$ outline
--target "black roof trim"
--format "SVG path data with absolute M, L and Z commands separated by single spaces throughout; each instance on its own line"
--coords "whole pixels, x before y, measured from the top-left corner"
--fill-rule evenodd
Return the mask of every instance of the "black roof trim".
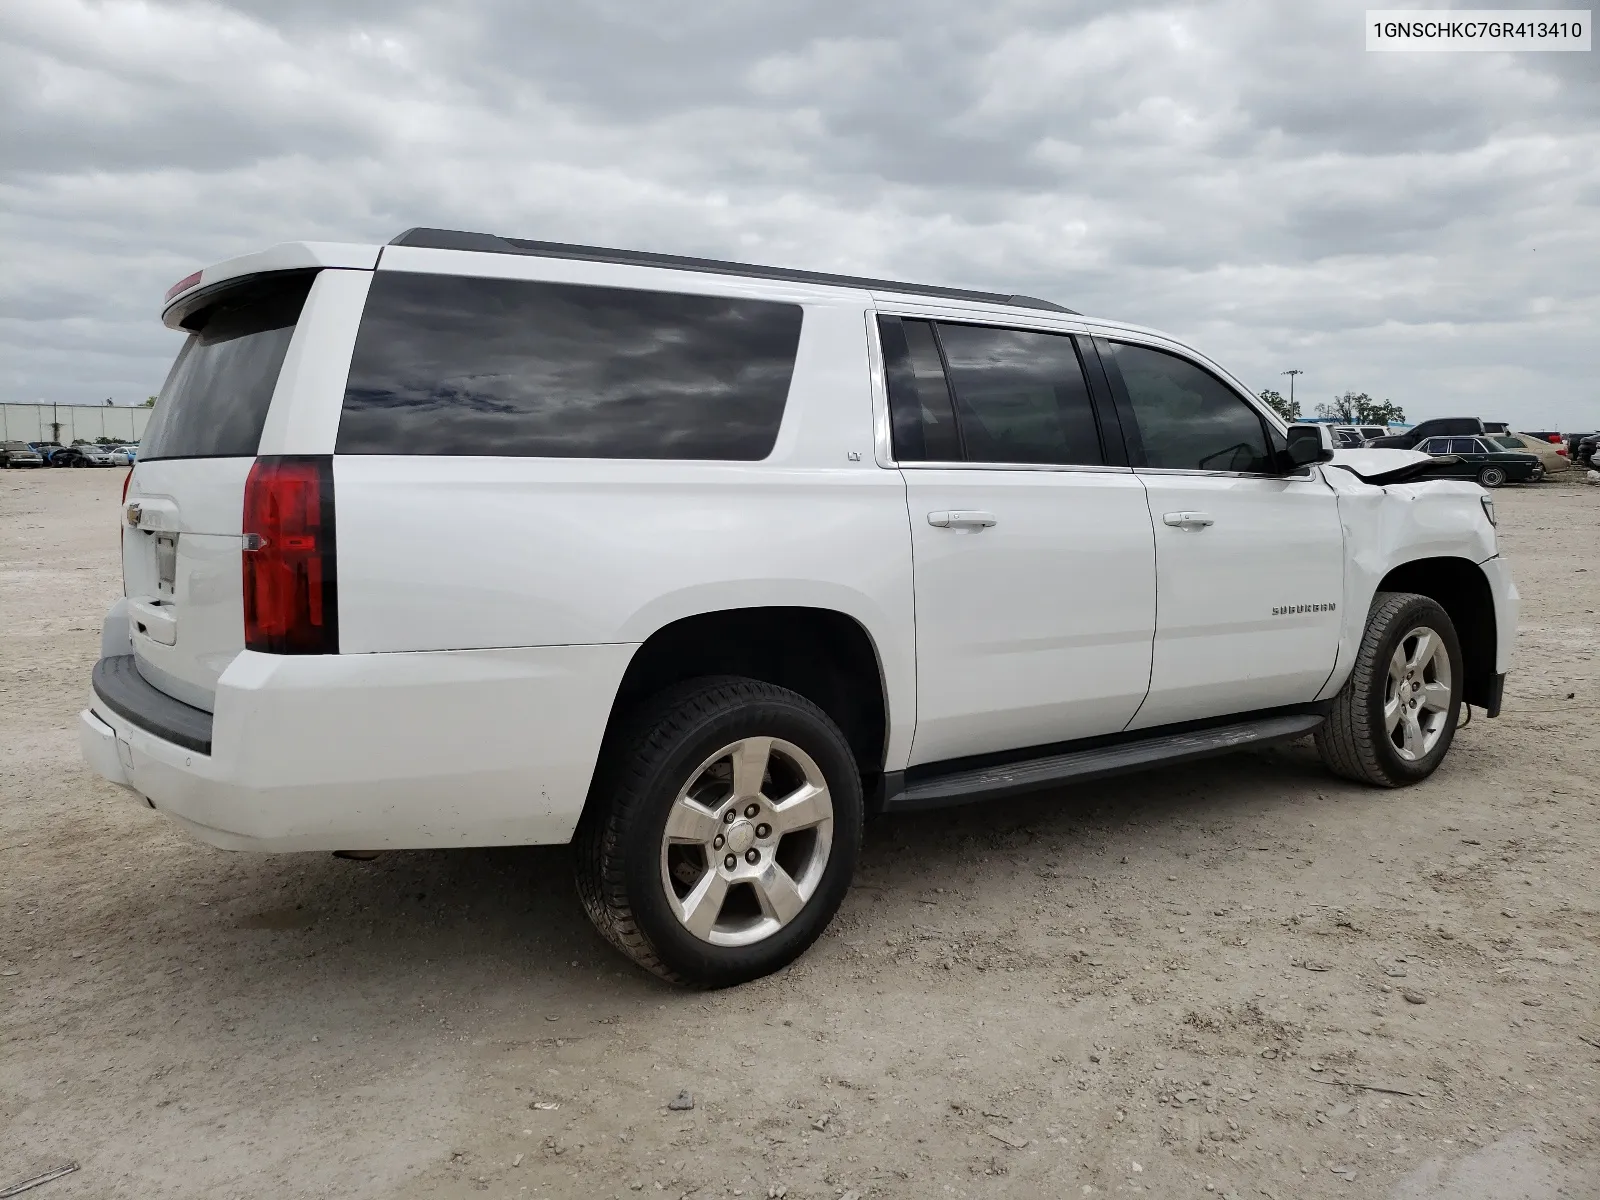
M 1047 300 L 1033 297 L 910 283 L 658 253 L 507 238 L 494 235 L 429 228 L 410 228 L 393 239 L 388 245 L 436 249 L 513 254 L 652 267 L 875 290 L 1052 311 L 1076 315 L 1076 311 Z

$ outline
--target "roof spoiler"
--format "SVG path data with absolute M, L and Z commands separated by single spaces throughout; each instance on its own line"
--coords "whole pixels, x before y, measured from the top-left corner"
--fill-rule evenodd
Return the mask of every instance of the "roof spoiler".
M 1379 486 L 1423 481 L 1433 477 L 1436 470 L 1441 467 L 1459 464 L 1462 460 L 1458 455 L 1441 455 L 1422 461 L 1412 462 L 1391 470 L 1374 473 L 1365 473 L 1352 464 L 1335 461 L 1329 464 L 1351 472 L 1368 484 Z

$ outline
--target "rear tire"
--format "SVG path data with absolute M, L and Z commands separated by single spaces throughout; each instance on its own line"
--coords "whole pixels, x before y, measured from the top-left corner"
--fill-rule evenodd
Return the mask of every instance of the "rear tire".
M 1323 764 L 1339 776 L 1378 786 L 1397 787 L 1417 782 L 1433 774 L 1449 750 L 1459 716 L 1464 678 L 1464 664 L 1454 624 L 1440 605 L 1429 597 L 1411 593 L 1381 592 L 1375 597 L 1352 672 L 1335 698 L 1327 718 L 1314 737 Z
M 1477 481 L 1480 485 L 1486 488 L 1498 488 L 1506 482 L 1506 475 L 1503 469 L 1496 467 L 1485 467 L 1479 473 Z
M 821 709 L 793 691 L 746 678 L 722 677 L 693 680 L 667 689 L 643 704 L 606 737 L 585 812 L 574 839 L 576 884 L 583 906 L 601 934 L 634 962 L 668 981 L 707 989 L 737 985 L 778 970 L 802 954 L 829 924 L 848 887 L 859 851 L 864 812 L 858 767 L 844 735 Z

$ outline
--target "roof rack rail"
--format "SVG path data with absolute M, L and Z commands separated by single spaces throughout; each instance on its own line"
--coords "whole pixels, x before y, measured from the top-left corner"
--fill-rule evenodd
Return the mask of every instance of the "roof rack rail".
M 487 234 L 418 227 L 403 231 L 388 244 L 396 246 L 511 254 L 655 267 L 903 293 L 1043 310 L 1077 315 L 1076 311 L 1050 301 L 1034 297 L 910 283 L 658 253 L 518 239 Z

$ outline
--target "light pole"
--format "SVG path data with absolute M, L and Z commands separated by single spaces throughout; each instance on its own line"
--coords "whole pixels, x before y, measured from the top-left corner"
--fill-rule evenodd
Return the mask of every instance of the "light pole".
M 1294 402 L 1295 376 L 1305 372 L 1300 369 L 1292 369 L 1282 372 L 1282 374 L 1289 376 L 1291 389 L 1290 402 L 1291 411 L 1294 411 Z

